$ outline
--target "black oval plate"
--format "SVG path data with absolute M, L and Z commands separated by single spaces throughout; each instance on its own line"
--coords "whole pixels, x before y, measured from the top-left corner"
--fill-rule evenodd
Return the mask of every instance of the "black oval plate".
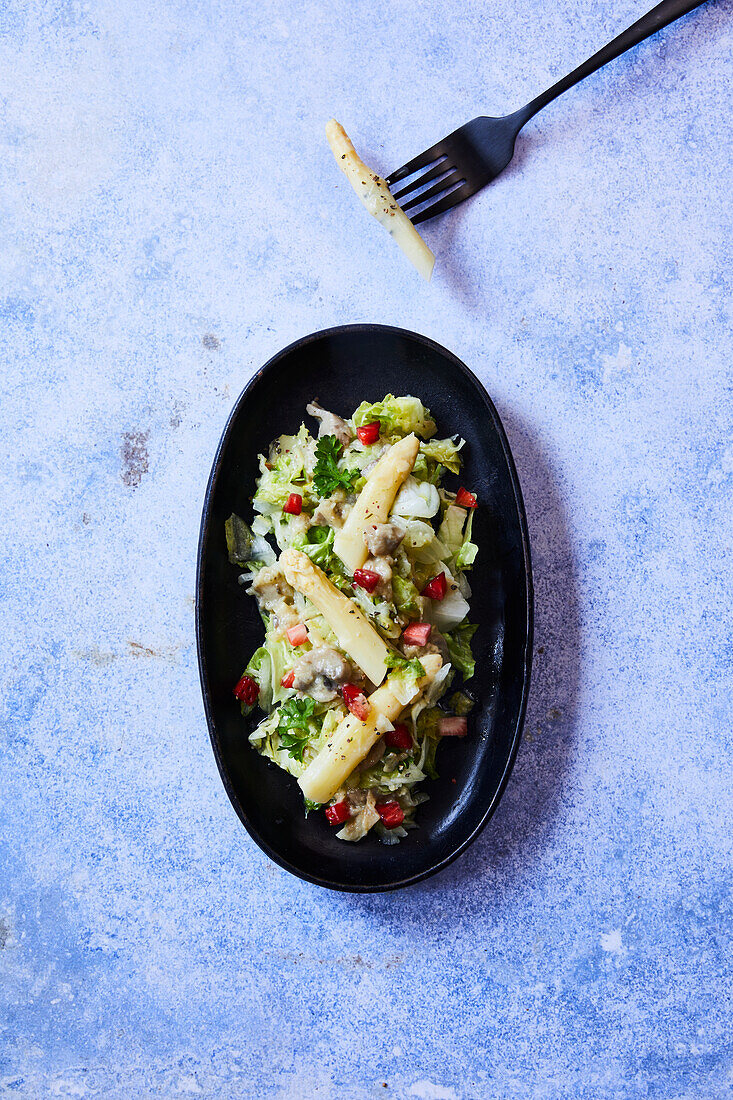
M 508 779 L 518 747 L 529 685 L 533 613 L 530 556 L 525 512 L 514 463 L 497 411 L 480 383 L 461 361 L 433 341 L 409 331 L 377 325 L 352 325 L 311 334 L 283 350 L 260 369 L 242 392 L 226 427 L 215 458 L 205 498 L 198 554 L 196 625 L 199 663 L 207 720 L 217 764 L 229 798 L 252 838 L 276 863 L 297 876 L 324 887 L 355 892 L 381 891 L 414 883 L 444 868 L 474 840 L 495 810 Z M 277 435 L 295 431 L 306 417 L 305 404 L 315 397 L 339 414 L 348 415 L 363 400 L 378 400 L 387 393 L 417 395 L 432 410 L 441 436 L 459 432 L 467 441 L 461 482 L 477 493 L 480 501 L 473 528 L 480 552 L 472 574 L 471 621 L 481 624 L 474 640 L 477 673 L 468 686 L 478 695 L 466 739 L 447 739 L 438 751 L 439 779 L 423 784 L 431 800 L 418 809 L 419 826 L 397 845 L 387 846 L 370 836 L 353 845 L 338 840 L 321 812 L 305 815 L 297 782 L 258 754 L 248 744 L 249 725 L 243 718 L 231 691 L 253 650 L 262 642 L 263 629 L 255 603 L 237 583 L 238 570 L 228 562 L 224 532 L 225 520 L 234 510 L 249 520 L 258 456 Z M 457 489 L 458 479 L 448 477 L 445 484 Z

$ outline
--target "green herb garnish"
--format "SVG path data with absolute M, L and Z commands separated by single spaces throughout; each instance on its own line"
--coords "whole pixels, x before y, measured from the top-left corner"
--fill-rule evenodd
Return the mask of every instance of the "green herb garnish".
M 286 750 L 292 758 L 302 762 L 304 752 L 311 735 L 310 719 L 314 717 L 315 701 L 309 698 L 304 699 L 292 698 L 281 706 L 278 715 L 278 730 L 280 747 Z
M 342 470 L 338 468 L 338 462 L 343 452 L 343 446 L 336 436 L 326 435 L 318 439 L 315 451 L 316 462 L 313 477 L 315 487 L 320 496 L 327 497 L 334 493 L 337 488 L 344 488 L 348 493 L 352 489 L 354 482 L 360 475 L 359 470 Z

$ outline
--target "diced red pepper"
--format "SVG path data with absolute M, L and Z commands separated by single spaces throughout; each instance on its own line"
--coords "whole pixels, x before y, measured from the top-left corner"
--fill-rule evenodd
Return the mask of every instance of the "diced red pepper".
M 353 577 L 353 584 L 366 590 L 367 592 L 372 593 L 380 582 L 381 578 L 379 574 L 371 570 L 365 569 L 355 569 Z
M 399 751 L 405 751 L 412 748 L 412 737 L 406 724 L 402 723 L 397 723 L 392 730 L 388 730 L 385 734 L 385 743 L 391 748 L 397 749 Z
M 288 674 L 281 679 L 281 686 L 285 688 L 289 688 L 293 687 L 295 676 L 295 672 L 292 668 Z
M 430 580 L 423 589 L 421 594 L 426 597 L 437 600 L 441 600 L 445 597 L 447 589 L 447 581 L 445 573 L 441 572 L 440 574 Z
M 441 736 L 451 736 L 462 737 L 467 734 L 467 717 L 446 717 L 441 719 L 439 723 L 439 732 Z
M 351 684 L 345 684 L 342 688 L 342 694 L 347 708 L 361 721 L 365 721 L 370 711 L 370 705 L 366 697 L 362 691 L 358 686 Z
M 477 499 L 476 495 L 468 491 L 464 487 L 460 487 L 456 495 L 455 502 L 456 505 L 467 508 L 475 508 L 477 505 Z
M 425 646 L 430 638 L 432 627 L 430 623 L 411 623 L 404 629 L 402 637 L 403 641 L 410 645 L 421 646 Z
M 381 426 L 379 421 L 369 423 L 357 428 L 357 434 L 360 441 L 365 445 L 370 445 L 376 442 L 379 437 Z
M 236 699 L 248 706 L 254 706 L 259 696 L 260 689 L 256 679 L 246 674 L 240 679 L 233 690 L 233 693 Z
M 307 627 L 303 623 L 299 623 L 286 629 L 285 633 L 291 645 L 295 647 L 303 645 L 308 639 Z
M 300 515 L 302 511 L 302 495 L 297 493 L 291 493 L 283 507 L 283 512 L 294 515 Z
M 351 813 L 349 804 L 345 799 L 343 801 L 327 806 L 325 810 L 325 815 L 330 825 L 335 826 L 343 823 L 349 818 Z
M 403 823 L 405 815 L 402 809 L 397 801 L 392 801 L 375 806 L 385 826 L 389 829 L 394 828 Z

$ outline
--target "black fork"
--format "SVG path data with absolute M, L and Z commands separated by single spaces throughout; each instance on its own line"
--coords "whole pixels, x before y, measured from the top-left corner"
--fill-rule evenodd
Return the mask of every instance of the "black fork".
M 480 116 L 467 123 L 389 175 L 386 181 L 405 212 L 431 202 L 412 217 L 413 224 L 417 224 L 451 209 L 484 187 L 506 168 L 513 156 L 516 139 L 523 126 L 545 106 L 564 92 L 609 62 L 674 21 L 701 5 L 705 0 L 664 0 L 576 69 L 520 110 L 501 118 Z M 393 187 L 410 176 L 416 177 L 397 192 Z M 422 189 L 434 179 L 433 187 Z

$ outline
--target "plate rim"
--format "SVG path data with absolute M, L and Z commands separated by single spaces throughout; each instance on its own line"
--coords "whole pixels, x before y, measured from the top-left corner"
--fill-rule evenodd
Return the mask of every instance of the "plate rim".
M 421 333 L 395 326 L 365 322 L 333 326 L 310 333 L 297 339 L 275 353 L 248 380 L 233 405 L 216 449 L 204 496 L 197 548 L 195 600 L 195 630 L 199 676 L 209 737 L 221 780 L 232 805 L 250 837 L 273 862 L 298 878 L 323 888 L 346 893 L 379 893 L 400 889 L 413 885 L 441 872 L 463 854 L 482 832 L 497 809 L 512 773 L 521 740 L 530 690 L 534 637 L 534 590 L 527 516 L 518 475 L 504 426 L 493 401 L 482 383 L 464 362 L 442 345 Z M 221 471 L 221 461 L 241 405 L 255 384 L 289 354 L 318 340 L 348 333 L 365 335 L 378 331 L 407 338 L 447 358 L 476 386 L 484 401 L 500 441 L 509 472 L 519 522 L 526 583 L 526 639 L 522 665 L 523 681 L 518 713 L 512 736 L 510 751 L 499 783 L 492 799 L 475 827 L 456 849 L 433 865 L 421 871 L 396 880 L 367 884 L 338 883 L 332 879 L 308 873 L 278 854 L 254 829 L 235 791 L 221 752 L 210 700 L 209 675 L 204 649 L 203 598 L 203 565 L 205 536 L 208 530 L 212 499 Z

